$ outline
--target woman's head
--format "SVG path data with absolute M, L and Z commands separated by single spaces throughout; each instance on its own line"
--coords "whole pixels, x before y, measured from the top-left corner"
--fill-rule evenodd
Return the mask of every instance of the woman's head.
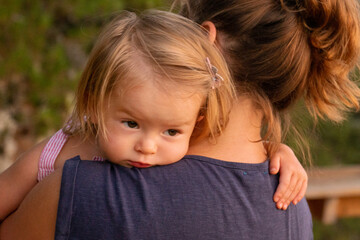
M 216 26 L 218 43 L 227 61 L 234 79 L 242 89 L 253 94 L 255 100 L 273 116 L 265 116 L 266 120 L 277 118 L 277 114 L 284 114 L 299 98 L 304 97 L 308 107 L 313 116 L 327 117 L 332 120 L 338 121 L 343 118 L 343 111 L 352 108 L 358 109 L 360 92 L 356 84 L 349 80 L 349 72 L 357 62 L 359 54 L 360 40 L 359 10 L 357 0 L 221 0 L 181 0 L 182 6 L 180 10 L 181 14 L 201 24 L 209 20 Z
M 100 35 L 92 51 L 80 81 L 76 99 L 76 106 L 66 132 L 73 134 L 79 133 L 87 136 L 100 134 L 106 137 L 107 129 L 104 119 L 109 108 L 109 102 L 114 95 L 125 95 L 148 80 L 155 88 L 175 96 L 177 92 L 188 93 L 189 98 L 193 95 L 199 95 L 203 101 L 197 114 L 204 116 L 202 130 L 199 136 L 214 136 L 220 132 L 226 123 L 234 94 L 233 88 L 225 62 L 220 54 L 207 38 L 205 33 L 198 25 L 187 19 L 171 13 L 158 11 L 148 11 L 138 16 L 134 13 L 124 12 L 107 26 Z M 224 79 L 220 87 L 213 89 L 212 72 L 208 70 L 206 62 L 207 56 L 212 64 L 218 68 L 218 72 Z

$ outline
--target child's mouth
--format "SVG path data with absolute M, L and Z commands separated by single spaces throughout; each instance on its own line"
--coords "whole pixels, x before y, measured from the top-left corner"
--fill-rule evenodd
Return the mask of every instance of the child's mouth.
M 139 168 L 147 168 L 152 166 L 149 164 L 142 163 L 140 162 L 128 161 L 129 164 L 134 167 Z

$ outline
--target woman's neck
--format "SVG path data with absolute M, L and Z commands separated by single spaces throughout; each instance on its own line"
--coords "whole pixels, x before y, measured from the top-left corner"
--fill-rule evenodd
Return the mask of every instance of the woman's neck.
M 216 143 L 213 143 L 207 139 L 198 142 L 191 145 L 187 154 L 196 155 L 200 155 L 227 161 L 249 163 L 259 163 L 263 162 L 267 159 L 264 147 L 261 141 L 260 130 L 262 115 L 259 110 L 256 109 L 250 100 L 244 97 L 239 97 L 237 102 L 234 105 L 230 114 L 229 122 L 221 135 L 216 138 Z

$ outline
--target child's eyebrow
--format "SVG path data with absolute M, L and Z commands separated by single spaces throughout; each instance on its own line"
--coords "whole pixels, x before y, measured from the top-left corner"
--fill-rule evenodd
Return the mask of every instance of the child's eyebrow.
M 128 115 L 133 118 L 141 119 L 135 112 L 130 109 L 132 108 L 129 108 L 121 106 L 122 107 L 118 107 L 115 111 L 118 113 L 126 113 L 124 114 Z
M 181 120 L 177 119 L 168 124 L 170 126 L 173 128 L 180 127 L 186 125 L 184 126 L 188 125 L 192 125 L 194 120 L 192 119 L 194 118 L 189 118 Z

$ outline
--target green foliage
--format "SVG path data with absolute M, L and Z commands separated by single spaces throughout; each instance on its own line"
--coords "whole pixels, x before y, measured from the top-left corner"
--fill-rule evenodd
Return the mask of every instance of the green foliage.
M 328 165 L 351 164 L 360 164 L 360 114 L 352 114 L 349 119 L 343 123 L 339 125 L 332 124 L 328 122 L 321 122 L 318 127 L 319 131 L 319 136 L 314 137 L 312 140 L 311 149 L 313 150 L 314 160 L 315 165 Z
M 313 224 L 314 234 L 314 239 L 319 240 L 360 240 L 360 219 L 358 218 L 348 218 L 344 219 L 340 219 L 335 225 L 325 225 L 318 221 L 319 220 L 314 220 Z
M 304 140 L 308 143 L 310 151 L 312 165 L 317 166 L 321 166 L 355 164 L 360 164 L 360 113 L 353 113 L 349 114 L 347 120 L 337 124 L 328 120 L 319 119 L 317 123 L 314 123 L 313 117 L 310 117 L 303 102 L 300 102 L 292 113 L 292 127 L 296 127 L 302 136 L 304 136 Z M 296 144 L 300 137 L 291 131 L 286 140 L 286 144 L 292 147 L 296 154 L 303 162 L 305 165 L 309 162 L 306 155 L 304 160 L 301 151 Z

